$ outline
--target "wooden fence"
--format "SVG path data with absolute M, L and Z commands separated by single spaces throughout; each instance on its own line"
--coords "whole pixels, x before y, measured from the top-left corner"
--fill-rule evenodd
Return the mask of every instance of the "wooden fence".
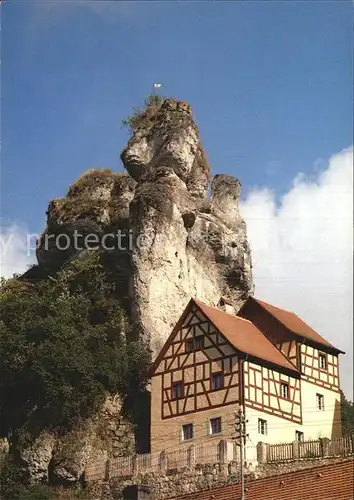
M 85 477 L 87 481 L 93 481 L 119 477 L 130 477 L 140 473 L 164 472 L 168 470 L 180 469 L 186 467 L 192 468 L 199 465 L 212 464 L 228 464 L 232 462 L 239 463 L 239 448 L 231 441 L 222 440 L 209 443 L 203 443 L 150 454 L 138 455 L 113 459 L 102 458 L 93 460 L 85 469 Z M 251 451 L 250 455 L 256 456 L 259 463 L 269 462 L 270 463 L 328 457 L 334 457 L 341 456 L 345 457 L 353 455 L 354 436 L 351 436 L 332 440 L 322 439 L 309 441 L 274 444 L 259 443 L 256 448 L 247 446 L 246 454 Z
M 267 445 L 267 452 L 266 461 L 269 462 L 288 460 L 291 460 L 293 457 L 293 450 L 292 443 L 279 443 L 281 444 Z
M 330 440 L 326 438 L 316 440 L 302 441 L 297 441 L 290 443 L 268 444 L 264 445 L 266 452 L 264 458 L 259 461 L 276 462 L 291 460 L 315 458 L 332 457 L 340 456 L 345 457 L 353 455 L 353 450 L 354 436 L 346 436 L 346 437 Z
M 138 473 L 149 473 L 157 471 L 163 471 L 188 467 L 195 467 L 196 465 L 222 463 L 228 463 L 237 458 L 234 455 L 234 443 L 222 440 L 211 443 L 205 443 L 183 447 L 172 450 L 167 450 L 157 453 L 131 456 L 112 459 L 105 459 L 104 457 L 91 461 L 87 466 L 85 470 L 85 476 L 86 480 L 91 481 L 106 479 L 116 477 L 130 477 Z

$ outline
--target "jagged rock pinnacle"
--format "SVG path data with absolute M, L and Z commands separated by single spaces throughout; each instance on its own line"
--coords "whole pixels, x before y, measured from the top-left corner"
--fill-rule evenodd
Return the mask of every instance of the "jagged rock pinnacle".
M 241 187 L 240 182 L 232 176 L 218 175 L 211 179 L 210 169 L 189 103 L 167 98 L 161 105 L 147 108 L 120 156 L 128 174 L 117 173 L 107 170 L 91 170 L 81 176 L 70 188 L 66 198 L 53 200 L 48 206 L 47 228 L 42 237 L 37 253 L 40 266 L 59 267 L 78 253 L 71 247 L 65 252 L 58 250 L 52 237 L 50 247 L 44 245 L 45 237 L 65 233 L 71 238 L 75 229 L 86 235 L 94 233 L 101 238 L 108 233 L 130 229 L 132 246 L 125 249 L 117 248 L 109 252 L 110 261 L 124 284 L 122 292 L 128 298 L 127 311 L 130 316 L 132 330 L 150 339 L 155 354 L 170 332 L 191 296 L 214 306 L 222 295 L 227 297 L 237 309 L 253 290 L 250 253 L 245 224 L 240 215 L 238 206 Z M 207 196 L 209 186 L 211 195 Z
M 210 169 L 207 159 L 200 141 L 198 129 L 193 119 L 191 106 L 185 102 L 167 98 L 160 107 L 155 107 L 149 112 L 142 116 L 141 123 L 121 155 L 124 166 L 130 175 L 138 182 L 149 176 L 154 169 L 161 166 L 170 167 L 185 184 L 192 195 L 201 197 L 205 196 L 210 179 Z
M 192 296 L 210 305 L 217 305 L 221 296 L 237 310 L 253 291 L 251 265 L 251 255 L 246 232 L 246 226 L 239 213 L 240 182 L 231 176 L 217 175 L 211 180 L 210 169 L 189 104 L 175 99 L 166 99 L 161 105 L 146 111 L 121 155 L 127 174 L 115 173 L 109 170 L 91 170 L 83 174 L 70 188 L 66 197 L 50 202 L 47 213 L 47 227 L 40 240 L 37 252 L 38 264 L 23 275 L 22 280 L 42 279 L 80 256 L 88 248 L 78 249 L 76 243 L 82 244 L 86 236 L 96 236 L 99 242 L 97 250 L 115 277 L 128 318 L 127 333 L 148 339 L 155 357 Z M 86 440 L 78 441 L 78 448 L 74 454 L 64 447 L 64 459 L 57 463 L 52 460 L 52 472 L 58 481 L 74 482 L 78 480 L 87 462 L 94 436 L 89 429 L 85 431 Z M 53 436 L 45 434 L 32 444 L 30 450 L 21 450 L 28 463 L 28 471 L 31 477 L 46 477 L 54 443 Z M 129 232 L 128 245 L 120 246 L 114 237 L 120 232 Z M 65 251 L 61 245 L 66 238 L 70 243 Z M 81 233 L 81 239 L 75 240 L 76 233 Z M 209 199 L 207 195 L 209 186 L 211 194 Z M 110 244 L 109 251 L 104 243 Z

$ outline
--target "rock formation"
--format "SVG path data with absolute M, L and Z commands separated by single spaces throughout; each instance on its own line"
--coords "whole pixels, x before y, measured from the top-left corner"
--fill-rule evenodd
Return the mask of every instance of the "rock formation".
M 108 396 L 104 405 L 94 417 L 83 421 L 69 432 L 60 436 L 53 430 L 44 429 L 31 438 L 28 433 L 25 441 L 14 443 L 13 453 L 30 483 L 49 481 L 53 484 L 69 486 L 74 485 L 81 480 L 89 458 L 109 457 L 114 458 L 135 454 L 134 430 L 132 424 L 121 417 L 122 402 L 118 396 Z M 9 449 L 0 451 L 8 454 Z
M 224 296 L 238 309 L 248 294 L 252 292 L 251 257 L 246 231 L 246 226 L 239 213 L 240 181 L 228 175 L 216 175 L 212 180 L 210 169 L 190 107 L 187 103 L 167 98 L 162 104 L 146 110 L 121 156 L 127 174 L 93 170 L 82 175 L 70 188 L 66 198 L 53 200 L 49 205 L 47 213 L 47 228 L 39 243 L 37 255 L 40 266 L 55 265 L 59 266 L 77 254 L 73 241 L 76 230 L 82 248 L 90 239 L 89 235 L 97 235 L 101 249 L 105 246 L 111 262 L 123 283 L 122 293 L 128 297 L 127 308 L 134 331 L 150 339 L 154 354 L 158 351 L 190 298 L 195 297 L 211 305 L 216 305 L 220 296 Z M 63 250 L 66 239 L 63 234 L 72 242 L 67 250 Z
M 53 200 L 49 205 L 47 213 L 47 227 L 40 239 L 37 250 L 38 264 L 23 275 L 22 280 L 38 279 L 53 273 L 89 247 L 98 249 L 116 274 L 130 322 L 127 332 L 149 339 L 155 356 L 192 296 L 210 305 L 216 305 L 222 296 L 236 311 L 253 290 L 251 268 L 251 258 L 245 224 L 239 212 L 240 181 L 228 175 L 217 175 L 212 179 L 210 169 L 190 107 L 187 103 L 167 98 L 162 105 L 149 107 L 141 116 L 132 136 L 122 153 L 121 158 L 127 173 L 114 173 L 109 170 L 91 170 L 82 175 L 70 188 L 66 198 Z M 64 444 L 56 443 L 46 435 L 42 460 L 38 456 L 38 445 L 35 441 L 29 450 L 22 450 L 22 459 L 33 472 L 33 477 L 47 476 L 48 461 L 57 480 L 69 483 L 79 479 L 92 447 L 91 438 L 79 440 L 84 445 L 72 454 Z M 61 453 L 54 452 L 59 447 Z

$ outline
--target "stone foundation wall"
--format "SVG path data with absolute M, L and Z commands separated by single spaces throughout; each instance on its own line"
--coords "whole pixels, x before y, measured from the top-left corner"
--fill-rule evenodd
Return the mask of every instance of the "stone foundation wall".
M 161 500 L 173 498 L 180 495 L 201 491 L 240 482 L 240 466 L 232 461 L 229 465 L 212 464 L 170 471 L 137 475 L 129 478 L 114 478 L 109 481 L 92 483 L 89 487 L 95 500 L 112 500 L 123 499 L 123 491 L 126 486 L 137 484 L 149 485 L 151 491 L 149 500 Z M 254 468 L 250 467 L 245 470 L 245 482 L 253 480 L 320 466 L 342 462 L 349 459 L 337 457 L 335 458 L 305 459 L 296 461 L 272 464 L 262 464 Z

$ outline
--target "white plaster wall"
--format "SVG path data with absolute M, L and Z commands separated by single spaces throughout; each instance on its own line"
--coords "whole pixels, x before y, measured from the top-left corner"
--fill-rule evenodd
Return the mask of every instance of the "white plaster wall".
M 252 462 L 257 460 L 256 448 L 257 444 L 261 442 L 272 444 L 281 443 L 288 443 L 295 440 L 295 430 L 305 432 L 303 426 L 265 412 L 251 408 L 245 407 L 245 416 L 248 421 L 246 424 L 246 433 L 250 435 L 246 443 L 246 462 Z M 259 418 L 267 421 L 267 435 L 259 434 L 258 431 L 258 420 Z
M 341 436 L 340 413 L 340 394 L 301 380 L 302 418 L 303 424 L 297 424 L 279 417 L 251 408 L 245 408 L 245 416 L 248 421 L 246 425 L 246 432 L 249 436 L 246 447 L 246 460 L 251 462 L 256 460 L 256 445 L 260 442 L 272 444 L 279 443 L 288 443 L 294 441 L 296 437 L 294 432 L 299 431 L 304 432 L 304 440 L 315 440 L 319 438 L 327 438 L 332 439 Z M 267 435 L 258 434 L 258 420 L 259 418 L 267 421 Z M 317 409 L 317 393 L 324 395 L 324 410 Z
M 341 436 L 340 415 L 340 394 L 308 382 L 301 380 L 301 387 L 302 411 L 303 422 L 303 426 L 305 434 L 305 439 L 317 439 L 321 437 L 333 438 Z M 324 410 L 317 409 L 317 400 L 316 393 L 324 395 Z

